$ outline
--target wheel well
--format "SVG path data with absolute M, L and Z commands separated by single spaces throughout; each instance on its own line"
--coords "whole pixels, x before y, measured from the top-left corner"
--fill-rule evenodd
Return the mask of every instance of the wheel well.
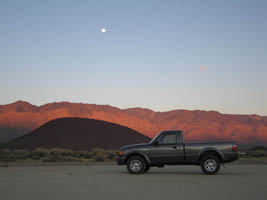
M 204 156 L 211 155 L 216 156 L 221 162 L 222 160 L 222 156 L 217 152 L 213 150 L 208 150 L 206 151 L 201 153 L 198 160 L 200 163 L 201 161 Z
M 127 164 L 128 159 L 133 156 L 139 156 L 143 158 L 148 165 L 147 159 L 141 154 L 137 153 L 132 153 L 134 154 L 129 154 L 131 155 L 127 156 L 126 161 Z

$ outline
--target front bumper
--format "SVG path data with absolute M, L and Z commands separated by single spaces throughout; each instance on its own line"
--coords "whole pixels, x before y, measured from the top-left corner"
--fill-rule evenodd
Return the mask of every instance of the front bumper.
M 120 165 L 125 165 L 126 163 L 126 157 L 121 156 L 117 156 L 117 164 Z

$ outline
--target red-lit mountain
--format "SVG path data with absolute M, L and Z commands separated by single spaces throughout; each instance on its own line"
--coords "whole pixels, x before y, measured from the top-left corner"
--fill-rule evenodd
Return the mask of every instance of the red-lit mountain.
M 152 137 L 162 130 L 171 129 L 177 129 L 184 130 L 185 140 L 234 140 L 243 144 L 267 144 L 267 117 L 255 115 L 237 115 L 223 114 L 213 111 L 203 111 L 197 110 L 193 111 L 181 110 L 176 110 L 165 112 L 157 112 L 147 109 L 139 108 L 121 109 L 107 105 L 101 105 L 63 102 L 59 103 L 52 103 L 39 106 L 32 105 L 26 102 L 20 101 L 14 103 L 0 106 L 0 143 L 30 132 L 47 122 L 56 118 L 71 117 L 91 118 L 119 124 L 133 129 L 147 136 Z

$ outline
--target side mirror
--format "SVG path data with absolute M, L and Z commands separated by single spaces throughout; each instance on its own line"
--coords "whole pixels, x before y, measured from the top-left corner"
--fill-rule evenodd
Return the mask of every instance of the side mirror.
M 154 143 L 154 145 L 158 145 L 158 141 L 154 141 L 153 145 Z

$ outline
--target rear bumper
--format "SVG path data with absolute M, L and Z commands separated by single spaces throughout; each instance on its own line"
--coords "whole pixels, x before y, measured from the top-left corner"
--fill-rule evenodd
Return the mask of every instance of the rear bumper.
M 222 161 L 225 163 L 234 161 L 239 159 L 239 156 L 238 152 L 235 152 L 231 153 L 225 154 L 225 159 Z
M 117 156 L 117 164 L 120 165 L 125 165 L 126 163 L 126 157 Z

